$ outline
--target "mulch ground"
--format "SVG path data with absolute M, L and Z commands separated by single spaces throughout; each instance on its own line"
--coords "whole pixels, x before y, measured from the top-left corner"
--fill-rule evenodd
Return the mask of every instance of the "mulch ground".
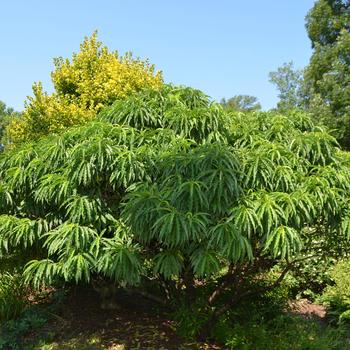
M 298 300 L 290 301 L 289 304 L 290 309 L 293 314 L 299 315 L 306 319 L 313 319 L 318 321 L 321 323 L 326 323 L 326 315 L 327 311 L 325 307 L 321 305 L 311 303 L 309 300 L 305 299 L 300 299 Z
M 44 327 L 40 332 L 53 335 L 50 340 L 51 347 L 38 347 L 34 349 L 63 350 L 134 350 L 138 349 L 151 350 L 183 350 L 187 349 L 208 350 L 222 350 L 225 348 L 216 344 L 192 343 L 185 342 L 175 333 L 175 324 L 170 318 L 166 311 L 157 304 L 139 295 L 122 293 L 115 296 L 119 307 L 115 309 L 102 309 L 99 295 L 92 289 L 79 288 L 70 292 L 60 309 Z M 289 311 L 294 315 L 298 315 L 306 319 L 315 320 L 322 324 L 326 322 L 326 309 L 322 306 L 313 304 L 306 299 L 289 302 Z
M 53 341 L 59 341 L 60 345 L 51 349 L 90 349 L 127 350 L 138 349 L 161 350 L 190 349 L 215 350 L 224 348 L 215 344 L 193 343 L 185 343 L 175 332 L 175 325 L 164 311 L 160 310 L 158 305 L 140 296 L 120 295 L 116 297 L 118 304 L 118 309 L 108 310 L 101 309 L 101 302 L 97 293 L 90 289 L 81 289 L 71 292 L 61 309 L 46 326 L 47 332 L 55 334 Z M 97 346 L 85 347 L 77 345 L 73 347 L 66 347 L 61 344 L 71 344 L 74 339 L 87 339 L 94 336 L 98 337 Z

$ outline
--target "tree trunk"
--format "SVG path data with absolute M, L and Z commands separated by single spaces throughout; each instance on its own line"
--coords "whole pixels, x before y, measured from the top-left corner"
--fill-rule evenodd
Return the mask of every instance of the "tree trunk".
M 209 337 L 211 332 L 213 328 L 219 320 L 221 316 L 225 314 L 228 310 L 238 305 L 243 299 L 259 294 L 264 293 L 273 289 L 280 285 L 288 271 L 289 271 L 293 263 L 289 263 L 286 267 L 281 273 L 279 277 L 273 283 L 268 286 L 256 289 L 257 290 L 248 290 L 244 292 L 240 289 L 236 289 L 236 290 L 230 301 L 229 301 L 219 308 L 215 310 L 207 322 L 203 325 L 198 337 L 199 341 L 205 341 Z

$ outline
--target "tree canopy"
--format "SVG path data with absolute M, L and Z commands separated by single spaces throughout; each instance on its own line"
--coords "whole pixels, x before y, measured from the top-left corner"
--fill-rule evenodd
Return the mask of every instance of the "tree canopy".
M 257 97 L 249 95 L 235 95 L 227 100 L 223 98 L 220 103 L 224 106 L 223 107 L 229 110 L 238 111 L 244 111 L 246 112 L 259 110 L 261 109 L 261 105 L 258 101 Z
M 343 0 L 318 0 L 308 14 L 306 22 L 307 31 L 312 43 L 313 49 L 313 53 L 305 72 L 305 81 L 309 97 L 309 105 L 318 106 L 318 110 L 319 118 L 327 125 L 331 128 L 336 128 L 338 132 L 337 136 L 342 145 L 347 148 L 350 147 L 350 130 L 349 126 L 350 116 L 350 87 L 349 83 L 350 79 L 350 5 L 349 1 Z
M 33 84 L 33 96 L 28 98 L 22 118 L 11 122 L 7 129 L 8 138 L 12 144 L 39 138 L 50 133 L 57 133 L 68 127 L 86 122 L 93 119 L 102 107 L 110 104 L 116 100 L 125 98 L 133 92 L 148 88 L 159 89 L 162 84 L 162 73 L 156 71 L 154 66 L 147 61 L 132 57 L 130 52 L 121 57 L 116 50 L 112 52 L 99 41 L 96 32 L 90 37 L 86 37 L 80 47 L 80 52 L 74 53 L 71 60 L 60 57 L 53 60 L 55 68 L 51 75 L 55 91 L 51 95 L 44 92 L 41 82 Z
M 303 71 L 301 70 L 294 69 L 294 65 L 292 61 L 284 64 L 275 71 L 269 73 L 269 80 L 275 85 L 279 92 L 279 100 L 277 104 L 277 109 L 282 112 L 285 112 L 289 110 L 304 108 L 305 100 L 303 85 Z
M 2 150 L 3 149 L 5 140 L 4 139 L 5 134 L 5 130 L 10 121 L 16 117 L 19 117 L 20 113 L 14 111 L 14 109 L 10 107 L 6 106 L 6 104 L 2 101 L 0 101 L 0 150 Z
M 140 285 L 148 279 L 171 282 L 180 290 L 190 291 L 195 279 L 220 285 L 240 275 L 240 285 L 231 284 L 233 300 L 242 297 L 248 288 L 244 279 L 279 263 L 285 264 L 287 271 L 299 257 L 305 258 L 316 246 L 318 254 L 329 254 L 330 249 L 345 249 L 350 230 L 350 218 L 347 195 L 349 188 L 349 158 L 338 149 L 335 139 L 321 128 L 314 125 L 307 115 L 295 112 L 286 117 L 274 112 L 236 113 L 228 112 L 199 91 L 188 88 L 165 86 L 160 90 L 142 91 L 103 109 L 96 120 L 71 129 L 61 135 L 30 143 L 0 156 L 0 247 L 2 256 L 19 253 L 27 259 L 25 274 L 27 281 L 38 287 L 60 281 L 88 282 L 98 274 L 112 279 L 120 285 Z M 213 313 L 213 320 L 224 309 L 220 308 Z M 214 296 L 208 304 L 216 305 Z

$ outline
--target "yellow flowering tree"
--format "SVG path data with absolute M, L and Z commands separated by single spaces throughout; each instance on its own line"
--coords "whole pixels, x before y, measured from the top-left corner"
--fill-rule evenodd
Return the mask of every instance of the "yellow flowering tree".
M 135 58 L 129 53 L 119 56 L 117 51 L 110 52 L 97 38 L 97 32 L 94 32 L 91 37 L 86 37 L 80 47 L 80 52 L 74 53 L 71 60 L 60 57 L 53 60 L 55 68 L 51 75 L 55 91 L 50 95 L 44 91 L 41 83 L 34 83 L 33 88 L 33 96 L 26 101 L 23 117 L 10 123 L 6 132 L 8 140 L 14 144 L 38 138 L 49 133 L 56 133 L 70 126 L 81 124 L 94 118 L 98 111 L 103 107 L 110 104 L 117 99 L 123 99 L 132 93 L 145 88 L 159 89 L 163 83 L 161 71 L 155 71 L 155 67 L 146 60 Z

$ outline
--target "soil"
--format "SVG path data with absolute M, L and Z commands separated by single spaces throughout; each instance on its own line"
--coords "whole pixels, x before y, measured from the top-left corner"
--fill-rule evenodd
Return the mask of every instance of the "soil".
M 305 299 L 300 299 L 298 300 L 290 301 L 289 304 L 290 309 L 293 314 L 296 314 L 301 316 L 307 319 L 315 319 L 321 322 L 321 323 L 325 323 L 326 321 L 326 309 L 324 306 L 316 304 L 311 303 L 309 300 Z
M 224 350 L 224 347 L 213 343 L 184 342 L 175 331 L 175 324 L 164 309 L 154 302 L 139 295 L 131 295 L 124 292 L 119 293 L 114 297 L 117 303 L 113 309 L 102 309 L 103 304 L 97 292 L 92 289 L 79 288 L 73 291 L 68 295 L 61 308 L 44 327 L 40 332 L 53 335 L 50 339 L 49 347 L 35 347 L 35 349 L 64 350 L 132 350 L 140 349 L 151 350 L 184 350 L 188 349 L 207 350 Z M 314 320 L 326 325 L 326 310 L 323 306 L 314 304 L 306 299 L 289 301 L 289 312 L 307 319 Z M 31 334 L 31 339 L 36 338 L 35 334 Z
M 101 308 L 101 302 L 97 293 L 90 289 L 80 289 L 72 292 L 68 297 L 59 315 L 54 315 L 53 320 L 46 325 L 46 332 L 54 335 L 53 342 L 60 342 L 56 345 L 49 349 L 87 349 L 130 350 L 134 349 L 163 350 L 195 349 L 210 350 L 224 349 L 216 344 L 196 343 L 185 343 L 175 332 L 175 325 L 169 318 L 164 310 L 160 309 L 159 305 L 141 296 L 132 296 L 124 294 L 117 295 L 118 309 L 106 310 Z M 79 345 L 82 339 L 89 339 L 90 345 L 94 334 L 96 339 L 96 346 Z M 73 344 L 77 338 L 79 343 L 73 346 L 64 344 Z

